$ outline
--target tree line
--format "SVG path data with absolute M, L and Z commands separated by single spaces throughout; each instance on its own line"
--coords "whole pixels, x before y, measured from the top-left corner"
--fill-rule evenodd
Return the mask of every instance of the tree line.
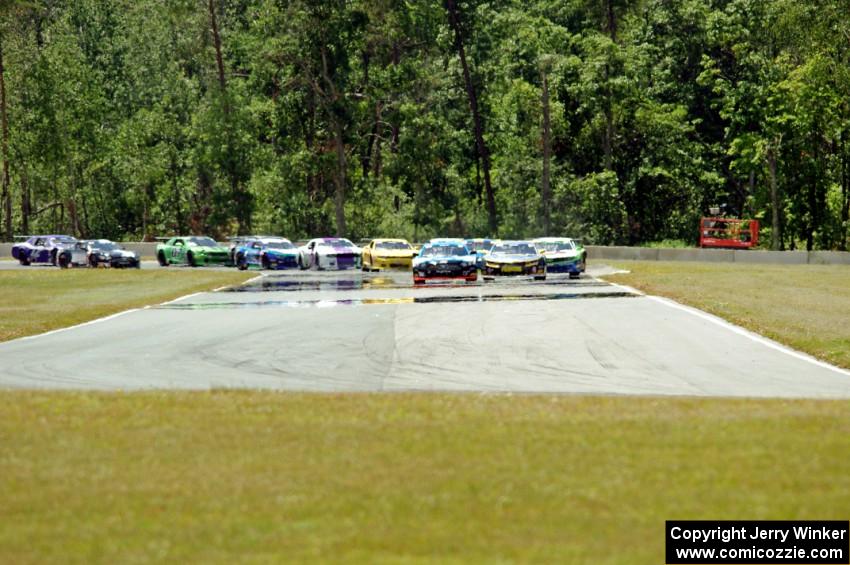
M 699 218 L 717 205 L 728 215 L 762 220 L 762 239 L 770 248 L 847 249 L 850 203 L 850 0 L 321 0 L 0 0 L 0 169 L 3 237 L 32 232 L 61 232 L 118 239 L 147 239 L 166 233 L 203 233 L 218 236 L 267 231 L 297 238 L 334 233 L 354 238 L 387 235 L 419 240 L 436 235 L 521 237 L 565 234 L 602 244 L 636 244 L 666 240 L 697 241 Z

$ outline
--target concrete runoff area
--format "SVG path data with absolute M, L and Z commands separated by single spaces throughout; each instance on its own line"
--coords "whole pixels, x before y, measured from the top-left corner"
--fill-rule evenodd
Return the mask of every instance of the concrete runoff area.
M 496 392 L 814 398 L 850 398 L 850 373 L 819 362 L 705 314 L 598 279 L 612 270 L 600 265 L 579 280 L 552 275 L 544 282 L 516 278 L 489 283 L 413 286 L 410 273 L 383 273 L 292 271 L 263 274 L 243 287 L 199 294 L 71 328 L 0 344 L 0 388 L 111 390 L 245 388 L 303 391 L 489 391 Z

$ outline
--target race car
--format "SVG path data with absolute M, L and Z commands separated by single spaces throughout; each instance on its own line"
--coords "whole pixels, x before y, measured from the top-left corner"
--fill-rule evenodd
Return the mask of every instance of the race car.
M 548 273 L 569 273 L 570 278 L 578 278 L 586 269 L 586 263 L 587 253 L 580 241 L 569 238 L 546 237 L 533 240 L 534 244 L 546 259 Z
M 362 250 L 346 238 L 316 238 L 299 248 L 299 266 L 303 269 L 315 268 L 319 270 L 327 269 L 336 270 L 343 270 L 361 267 L 361 259 Z
M 532 242 L 528 241 L 504 241 L 493 246 L 490 252 L 485 259 L 485 265 L 483 271 L 484 280 L 492 280 L 497 277 L 504 276 L 532 276 L 536 280 L 546 280 L 547 262 Z
M 229 237 L 228 239 L 230 243 L 229 248 L 229 254 L 231 265 L 237 265 L 236 256 L 236 250 L 246 242 L 254 240 L 271 238 L 275 238 L 278 236 L 268 235 L 246 235 L 242 236 L 237 236 Z
M 408 269 L 412 268 L 412 261 L 416 252 L 409 242 L 403 239 L 374 239 L 362 249 L 362 269 L 365 271 L 379 271 L 383 269 L 395 268 Z
M 413 259 L 413 272 L 414 284 L 423 284 L 428 281 L 451 280 L 464 280 L 468 282 L 477 282 L 478 273 L 475 254 L 470 252 L 463 243 L 451 242 L 426 243 L 420 251 L 419 255 Z
M 498 241 L 486 238 L 474 238 L 465 240 L 466 247 L 472 252 L 476 254 L 478 267 L 480 269 L 484 269 L 484 259 L 492 247 Z
M 131 251 L 126 250 L 114 242 L 104 239 L 98 239 L 96 240 L 87 240 L 83 242 L 86 253 L 86 260 L 89 266 L 93 267 L 130 268 L 141 268 L 141 259 L 139 254 Z
M 272 269 L 279 270 L 299 267 L 299 251 L 288 239 L 284 238 L 268 236 L 261 236 L 256 238 L 243 239 L 235 249 L 234 257 L 236 266 L 241 270 L 245 270 L 252 266 L 264 269 Z
M 11 253 L 13 258 L 18 260 L 21 265 L 29 265 L 33 263 L 48 263 L 53 265 L 57 265 L 57 258 L 60 251 L 71 247 L 78 241 L 74 238 L 66 235 L 37 235 L 20 237 L 17 239 L 25 239 L 22 243 L 15 244 L 12 248 Z
M 156 246 L 156 255 L 160 266 L 166 267 L 172 264 L 184 264 L 194 267 L 204 265 L 226 265 L 230 264 L 229 250 L 220 245 L 210 237 L 202 236 L 179 236 L 170 238 Z
M 60 268 L 65 269 L 71 267 L 84 267 L 88 266 L 88 250 L 86 241 L 76 241 L 71 245 L 59 250 L 57 254 L 57 264 Z

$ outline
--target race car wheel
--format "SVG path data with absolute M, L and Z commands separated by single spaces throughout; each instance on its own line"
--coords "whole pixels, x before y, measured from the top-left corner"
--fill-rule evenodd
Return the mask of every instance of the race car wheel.
M 28 258 L 21 256 L 19 259 L 20 264 L 23 266 L 29 266 L 30 264 L 30 262 Z
M 304 264 L 304 262 L 302 257 L 299 253 L 298 260 L 298 268 L 301 270 L 306 270 L 307 268 Z
M 534 279 L 536 281 L 545 281 L 547 277 L 545 276 L 547 275 L 542 275 L 538 276 L 535 276 Z
M 58 259 L 56 261 L 61 269 L 68 269 L 70 261 L 70 257 L 64 253 L 58 255 Z
M 318 255 L 316 255 L 315 258 L 315 266 L 317 270 L 323 270 L 321 265 L 320 260 Z
M 158 262 L 161 267 L 167 267 L 170 265 L 169 264 L 165 257 L 164 253 L 161 250 L 157 255 L 157 260 Z
M 194 256 L 192 252 L 187 253 L 187 259 L 188 265 L 192 267 L 196 267 L 198 266 Z
M 570 279 L 579 279 L 580 277 L 580 273 L 570 273 L 569 276 Z
M 56 266 L 57 264 L 57 254 L 56 250 L 55 250 L 51 252 L 51 262 L 53 266 Z
M 89 265 L 93 268 L 97 268 L 98 266 L 98 259 L 96 256 L 92 255 L 89 258 Z
M 263 269 L 267 269 L 265 270 L 271 269 L 271 266 L 268 258 L 264 255 L 263 255 L 261 259 L 261 264 Z

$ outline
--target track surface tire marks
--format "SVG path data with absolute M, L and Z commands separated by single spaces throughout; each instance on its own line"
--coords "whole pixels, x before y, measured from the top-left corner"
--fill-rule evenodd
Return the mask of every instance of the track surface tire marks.
M 479 391 L 599 394 L 850 398 L 850 377 L 848 373 L 812 363 L 745 337 L 727 327 L 647 297 L 581 299 L 623 288 L 588 277 L 578 281 L 553 278 L 545 283 L 518 282 L 411 289 L 404 274 L 373 276 L 356 273 L 290 273 L 271 275 L 291 288 L 280 290 L 266 278 L 254 281 L 263 291 L 200 293 L 164 306 L 146 309 L 54 334 L 0 344 L 0 388 L 97 389 L 101 390 L 245 388 L 318 391 Z M 413 297 L 454 297 L 482 301 L 403 303 Z M 511 299 L 512 295 L 548 297 L 570 294 L 579 298 L 545 300 Z M 369 305 L 349 305 L 377 297 L 388 302 Z

